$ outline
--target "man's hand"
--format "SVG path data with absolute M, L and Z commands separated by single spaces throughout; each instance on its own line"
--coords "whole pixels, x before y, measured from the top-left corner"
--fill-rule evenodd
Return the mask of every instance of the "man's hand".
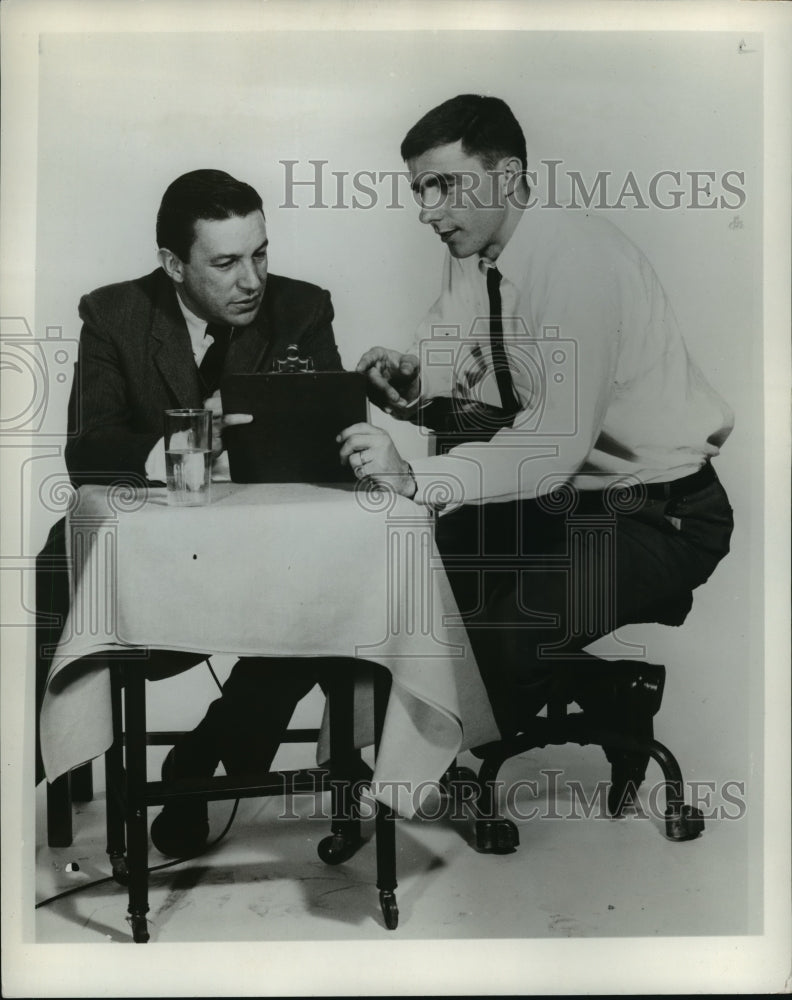
M 355 371 L 367 373 L 369 385 L 369 396 L 374 403 L 389 413 L 393 408 L 404 409 L 418 397 L 420 388 L 419 371 L 419 359 L 414 355 L 401 354 L 397 351 L 375 346 L 366 352 L 359 361 Z
M 216 459 L 224 449 L 222 434 L 225 427 L 252 422 L 253 418 L 251 414 L 223 414 L 220 392 L 218 389 L 213 395 L 204 401 L 204 408 L 212 411 L 212 460 Z
M 400 455 L 387 432 L 367 423 L 357 423 L 343 430 L 336 439 L 342 446 L 340 452 L 342 464 L 348 465 L 354 472 L 358 479 L 368 479 L 392 489 L 397 493 L 411 499 L 415 496 L 417 486 L 409 465 Z

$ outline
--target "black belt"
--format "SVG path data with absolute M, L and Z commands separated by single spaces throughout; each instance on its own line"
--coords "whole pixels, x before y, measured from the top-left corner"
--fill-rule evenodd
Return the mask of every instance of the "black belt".
M 696 473 L 673 481 L 654 483 L 613 484 L 610 489 L 615 493 L 620 505 L 632 506 L 631 501 L 635 500 L 637 508 L 644 503 L 655 501 L 667 501 L 698 492 L 718 479 L 711 464 L 708 460 Z M 576 510 L 580 512 L 610 509 L 610 505 L 607 499 L 610 490 L 600 491 L 579 490 Z
M 708 460 L 697 472 L 685 477 L 668 482 L 645 484 L 635 487 L 636 492 L 642 492 L 649 500 L 664 500 L 675 499 L 682 495 L 698 492 L 718 479 L 712 464 Z

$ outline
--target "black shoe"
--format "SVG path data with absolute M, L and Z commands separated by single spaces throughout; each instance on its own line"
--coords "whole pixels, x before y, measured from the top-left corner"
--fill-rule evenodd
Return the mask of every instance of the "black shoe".
M 206 800 L 183 800 L 169 802 L 152 822 L 150 832 L 151 841 L 160 853 L 169 857 L 191 857 L 203 852 L 209 835 L 208 810 Z M 172 783 L 180 777 L 187 777 L 187 774 L 179 774 L 176 763 L 174 746 L 167 755 L 163 763 L 161 772 L 163 783 Z
M 632 709 L 651 717 L 658 713 L 662 700 L 666 667 L 641 661 L 623 660 L 612 662 L 602 662 L 601 666 L 590 665 L 576 670 L 569 678 L 569 696 L 579 704 L 582 709 L 603 722 L 616 723 L 621 731 L 625 719 L 629 719 Z

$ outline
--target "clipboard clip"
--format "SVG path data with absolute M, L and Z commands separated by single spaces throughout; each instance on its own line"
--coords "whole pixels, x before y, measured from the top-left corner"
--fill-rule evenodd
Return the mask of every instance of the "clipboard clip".
M 311 357 L 303 358 L 300 357 L 297 345 L 292 344 L 287 347 L 285 359 L 280 360 L 276 360 L 273 365 L 273 372 L 280 373 L 305 373 L 314 371 L 314 365 Z

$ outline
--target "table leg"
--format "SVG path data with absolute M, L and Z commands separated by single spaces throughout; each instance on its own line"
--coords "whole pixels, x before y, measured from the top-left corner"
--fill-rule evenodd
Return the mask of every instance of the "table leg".
M 355 854 L 362 844 L 359 802 L 359 785 L 355 774 L 361 770 L 360 757 L 354 747 L 354 672 L 347 667 L 336 672 L 328 691 L 330 736 L 331 803 L 332 809 L 331 836 L 323 839 L 318 846 L 318 854 L 321 860 L 332 865 L 343 863 Z
M 395 891 L 397 887 L 396 872 L 395 817 L 392 810 L 381 803 L 377 802 L 375 826 L 376 833 L 377 887 L 379 891 L 380 903 L 386 927 L 391 930 L 398 926 L 399 914 Z M 389 672 L 385 669 L 376 671 L 374 683 L 375 753 L 378 754 L 391 685 L 391 677 Z
M 105 754 L 107 852 L 111 863 L 114 880 L 123 885 L 128 885 L 128 874 L 124 815 L 125 803 L 123 744 L 123 720 L 121 696 L 122 686 L 121 668 L 111 666 L 111 703 L 113 742 Z
M 149 940 L 146 915 L 148 911 L 148 840 L 146 794 L 146 716 L 144 671 L 133 668 L 126 671 L 124 708 L 126 739 L 126 818 L 128 849 L 128 866 L 129 912 L 134 942 L 144 943 Z

